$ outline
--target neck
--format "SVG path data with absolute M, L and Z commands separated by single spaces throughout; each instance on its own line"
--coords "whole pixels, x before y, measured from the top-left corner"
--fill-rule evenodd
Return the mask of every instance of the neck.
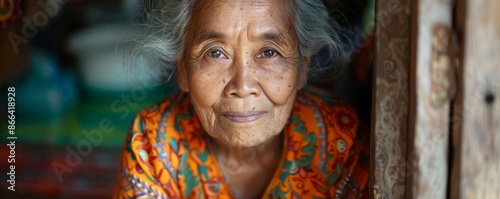
M 217 139 L 212 139 L 212 147 L 215 154 L 218 162 L 222 167 L 251 166 L 255 167 L 257 164 L 267 170 L 269 169 L 272 170 L 276 168 L 281 160 L 283 152 L 283 141 L 284 133 L 282 132 L 270 140 L 253 147 L 241 147 L 229 145 Z

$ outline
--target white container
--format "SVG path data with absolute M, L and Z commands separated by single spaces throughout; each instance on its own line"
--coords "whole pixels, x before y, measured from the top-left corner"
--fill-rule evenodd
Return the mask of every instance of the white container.
M 123 49 L 130 35 L 134 33 L 127 24 L 101 24 L 86 29 L 76 34 L 71 38 L 69 46 L 70 50 L 76 53 L 79 62 L 81 74 L 85 88 L 92 91 L 117 91 L 117 92 L 130 90 L 139 87 L 151 87 L 158 84 L 155 80 L 159 79 L 159 73 L 148 70 L 145 61 L 138 60 L 133 65 L 132 71 L 126 68 L 124 63 L 128 55 L 124 54 Z

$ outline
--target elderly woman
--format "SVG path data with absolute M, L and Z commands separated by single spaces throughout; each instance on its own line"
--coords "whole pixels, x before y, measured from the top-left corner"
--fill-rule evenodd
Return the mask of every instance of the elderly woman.
M 347 104 L 336 101 L 326 101 L 300 90 L 305 86 L 308 71 L 320 69 L 318 60 L 329 60 L 342 54 L 335 27 L 321 2 L 317 0 L 164 0 L 148 11 L 151 20 L 150 33 L 138 49 L 158 56 L 165 69 L 176 70 L 176 76 L 181 92 L 143 110 L 136 118 L 127 136 L 121 164 L 122 168 L 114 198 L 357 198 L 361 197 L 368 180 L 366 159 L 362 158 L 363 145 L 356 137 L 359 130 L 356 114 Z M 322 58 L 318 59 L 314 55 L 321 51 Z

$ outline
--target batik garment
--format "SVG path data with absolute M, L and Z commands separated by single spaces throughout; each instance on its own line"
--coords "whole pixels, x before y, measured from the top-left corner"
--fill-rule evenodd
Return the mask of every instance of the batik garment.
M 121 170 L 114 198 L 238 198 L 225 181 L 209 143 L 209 137 L 203 130 L 186 94 L 177 94 L 142 111 L 136 118 L 127 136 L 121 163 Z M 284 128 L 284 147 L 282 159 L 262 198 L 366 198 L 367 194 L 362 192 L 366 187 L 368 179 L 367 159 L 364 155 L 367 149 L 357 137 L 361 137 L 359 131 L 358 120 L 354 111 L 350 106 L 339 101 L 324 101 L 317 97 L 299 92 L 294 103 L 289 121 Z

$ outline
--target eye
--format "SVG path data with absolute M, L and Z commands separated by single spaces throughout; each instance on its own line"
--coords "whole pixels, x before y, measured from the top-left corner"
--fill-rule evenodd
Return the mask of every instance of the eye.
M 271 49 L 266 49 L 268 50 L 264 50 L 259 56 L 261 58 L 270 58 L 274 57 L 279 53 L 275 50 Z
M 207 55 L 213 58 L 222 59 L 220 58 L 225 58 L 225 56 L 223 52 L 221 50 L 217 49 L 211 49 L 213 50 L 209 50 L 207 53 Z

